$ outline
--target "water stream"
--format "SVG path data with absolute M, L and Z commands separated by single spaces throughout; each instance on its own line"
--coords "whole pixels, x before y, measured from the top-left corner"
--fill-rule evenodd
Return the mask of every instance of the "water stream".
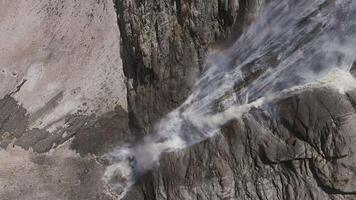
M 138 143 L 118 147 L 102 157 L 110 163 L 103 177 L 112 190 L 123 196 L 127 190 L 141 174 L 157 165 L 162 154 L 186 148 L 205 140 L 219 133 L 221 127 L 230 121 L 239 118 L 253 108 L 263 109 L 267 106 L 293 93 L 301 91 L 307 87 L 316 87 L 320 85 L 334 87 L 343 92 L 356 87 L 356 83 L 349 71 L 353 65 L 356 54 L 356 1 L 350 0 L 274 0 L 265 6 L 257 18 L 235 43 L 223 51 L 211 51 L 206 60 L 206 70 L 196 82 L 192 93 L 184 103 L 157 123 L 153 133 L 145 137 Z

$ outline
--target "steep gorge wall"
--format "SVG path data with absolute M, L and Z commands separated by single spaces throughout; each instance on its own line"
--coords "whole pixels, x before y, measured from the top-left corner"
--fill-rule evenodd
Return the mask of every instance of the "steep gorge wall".
M 352 125 L 355 121 L 354 107 L 355 97 L 353 93 L 341 94 L 336 90 L 323 86 L 306 90 L 280 102 L 267 111 L 253 110 L 241 119 L 226 125 L 218 136 L 184 151 L 163 156 L 157 169 L 145 174 L 124 199 L 209 199 L 213 200 L 218 199 L 274 199 L 278 200 L 303 199 L 353 199 L 356 189 L 354 179 L 355 160 L 353 144 L 356 132 Z M 122 37 L 123 59 L 125 74 L 128 78 L 128 101 L 132 134 L 149 134 L 155 121 L 177 106 L 187 97 L 195 80 L 204 69 L 204 58 L 209 47 L 217 51 L 234 41 L 257 13 L 263 2 L 247 1 L 163 1 L 116 1 L 118 21 Z
M 128 102 L 131 116 L 132 126 L 138 133 L 148 134 L 151 130 L 151 125 L 164 115 L 181 104 L 189 94 L 194 83 L 204 69 L 204 61 L 208 48 L 223 48 L 224 44 L 228 45 L 237 38 L 244 26 L 253 18 L 253 14 L 262 5 L 262 1 L 228 0 L 190 1 L 181 0 L 173 1 L 166 0 L 150 1 L 142 1 L 118 0 L 116 4 L 118 16 L 118 22 L 122 39 L 122 52 L 124 71 L 128 81 Z
M 116 199 L 104 192 L 105 187 L 101 179 L 104 166 L 97 162 L 97 157 L 114 147 L 151 132 L 153 124 L 166 113 L 180 105 L 190 93 L 195 80 L 204 70 L 204 59 L 209 48 L 217 51 L 229 45 L 253 19 L 263 2 L 247 0 L 152 0 L 115 0 L 116 14 L 111 0 L 74 1 L 0 1 L 0 146 L 0 199 L 61 199 Z M 161 159 L 160 166 L 144 175 L 124 199 L 140 200 L 167 199 L 224 199 L 276 199 L 280 200 L 315 199 L 350 200 L 355 199 L 356 190 L 355 175 L 355 114 L 356 96 L 355 92 L 340 94 L 337 90 L 325 87 L 309 89 L 282 101 L 267 111 L 253 110 L 241 119 L 225 126 L 218 136 L 183 151 L 164 155 Z

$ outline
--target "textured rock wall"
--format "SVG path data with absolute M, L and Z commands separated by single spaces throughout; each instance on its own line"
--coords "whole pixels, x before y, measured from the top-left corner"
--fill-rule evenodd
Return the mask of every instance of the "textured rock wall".
M 146 174 L 135 186 L 125 199 L 212 199 L 247 199 L 251 200 L 260 199 L 321 199 L 355 199 L 354 173 L 355 167 L 353 142 L 356 131 L 352 125 L 355 121 L 354 106 L 355 98 L 352 92 L 348 94 L 339 94 L 336 90 L 322 86 L 308 89 L 301 93 L 279 102 L 268 111 L 254 110 L 239 120 L 226 125 L 218 136 L 184 151 L 163 156 L 158 168 Z M 125 73 L 128 78 L 128 100 L 131 126 L 136 134 L 146 134 L 150 132 L 153 122 L 182 102 L 189 93 L 195 79 L 204 69 L 204 57 L 209 47 L 217 50 L 224 47 L 237 37 L 253 18 L 262 2 L 247 1 L 135 1 L 116 1 L 120 31 L 122 35 L 123 59 Z
M 159 168 L 147 174 L 125 199 L 247 199 L 251 200 L 260 199 L 292 200 L 307 199 L 355 199 L 355 156 L 354 141 L 356 136 L 354 103 L 355 99 L 354 92 L 341 96 L 336 90 L 323 87 L 307 90 L 301 94 L 295 95 L 282 101 L 268 111 L 255 110 L 246 115 L 242 119 L 226 125 L 218 136 L 182 152 L 175 153 L 162 157 Z
M 119 0 L 115 1 L 116 12 L 112 0 L 25 1 L 0 1 L 0 199 L 12 200 L 53 199 L 65 200 L 98 199 L 116 199 L 107 193 L 101 179 L 103 168 L 96 158 L 115 146 L 125 143 L 150 132 L 155 121 L 180 104 L 188 96 L 195 80 L 204 69 L 204 58 L 209 48 L 217 51 L 229 45 L 253 19 L 263 2 L 247 0 Z M 341 94 L 334 89 L 321 86 L 307 90 L 280 102 L 267 111 L 253 110 L 241 119 L 225 126 L 219 135 L 189 149 L 162 156 L 160 166 L 143 176 L 125 198 L 134 200 L 173 199 L 223 200 L 232 199 L 268 199 L 287 200 L 312 199 L 349 200 L 356 199 L 355 170 L 355 118 L 356 92 Z
M 116 4 L 119 26 L 121 33 L 123 50 L 122 54 L 125 74 L 128 78 L 128 101 L 131 117 L 132 127 L 139 133 L 149 134 L 151 125 L 162 116 L 182 103 L 190 92 L 192 86 L 204 68 L 204 60 L 207 49 L 213 47 L 220 48 L 216 44 L 220 44 L 224 41 L 234 40 L 252 17 L 254 12 L 262 3 L 258 1 L 221 0 L 197 1 L 175 0 L 176 1 L 165 0 L 145 1 L 117 0 Z

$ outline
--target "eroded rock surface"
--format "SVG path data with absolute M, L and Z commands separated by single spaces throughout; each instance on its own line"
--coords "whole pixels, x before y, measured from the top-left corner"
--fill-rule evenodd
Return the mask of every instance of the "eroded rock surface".
M 125 199 L 237 199 L 321 199 L 354 199 L 355 188 L 353 179 L 355 168 L 354 160 L 353 139 L 356 131 L 352 126 L 355 122 L 353 92 L 344 95 L 333 89 L 322 87 L 307 90 L 280 102 L 267 111 L 255 110 L 246 115 L 241 119 L 226 126 L 218 136 L 184 151 L 162 156 L 160 167 L 146 174 L 129 193 Z M 195 78 L 202 72 L 204 56 L 208 47 L 221 48 L 212 44 L 223 43 L 239 36 L 239 31 L 249 24 L 262 2 L 248 1 L 130 1 L 123 0 L 116 3 L 119 25 L 122 35 L 124 52 L 123 59 L 125 72 L 129 79 L 128 88 L 128 97 L 130 113 L 130 120 L 136 131 L 145 134 L 151 131 L 153 122 L 181 103 L 189 93 Z
M 203 1 L 183 1 L 179 0 L 173 1 L 166 0 L 152 1 L 145 1 L 117 0 L 116 4 L 119 27 L 121 32 L 123 49 L 122 54 L 125 74 L 128 78 L 128 102 L 131 115 L 131 120 L 138 132 L 146 134 L 151 131 L 151 125 L 162 116 L 180 105 L 188 96 L 195 81 L 203 70 L 206 53 L 209 47 L 223 48 L 224 40 L 227 44 L 238 37 L 243 27 L 252 20 L 255 12 L 261 6 L 262 1 L 215 0 Z
M 53 1 L 0 1 L 0 199 L 12 200 L 53 199 L 64 200 L 99 199 L 108 200 L 116 198 L 105 192 L 105 186 L 101 179 L 104 168 L 96 158 L 116 146 L 124 144 L 151 132 L 153 124 L 165 114 L 182 103 L 189 94 L 196 79 L 204 69 L 204 59 L 208 48 L 218 50 L 230 44 L 253 19 L 264 1 L 232 0 L 167 0 L 145 1 L 119 0 Z M 181 199 L 215 200 L 240 199 L 252 200 L 261 199 L 291 200 L 308 199 L 356 200 L 356 160 L 355 155 L 356 91 L 341 94 L 335 89 L 321 87 L 307 90 L 279 102 L 266 111 L 255 109 L 241 119 L 227 124 L 216 137 L 183 151 L 165 155 L 161 159 L 159 167 L 145 174 L 126 196 L 126 200 Z
M 356 117 L 353 106 L 354 98 L 352 94 L 340 95 L 337 91 L 327 88 L 320 88 L 307 91 L 284 100 L 268 111 L 254 110 L 247 114 L 240 120 L 231 123 L 223 128 L 221 134 L 188 150 L 164 156 L 161 160 L 160 167 L 147 175 L 131 192 L 126 199 L 281 199 L 354 199 L 355 188 L 355 154 L 354 143 L 356 131 L 354 125 Z

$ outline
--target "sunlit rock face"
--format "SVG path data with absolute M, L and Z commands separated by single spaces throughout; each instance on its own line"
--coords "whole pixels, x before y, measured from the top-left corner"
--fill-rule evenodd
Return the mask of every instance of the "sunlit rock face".
M 112 144 L 124 139 L 128 129 L 126 91 L 126 87 L 120 54 L 120 36 L 113 2 L 109 0 L 68 1 L 46 0 L 17 0 L 13 1 L 3 0 L 0 4 L 0 144 L 0 199 L 14 200 L 45 199 L 111 199 L 103 193 L 104 189 L 101 182 L 101 166 L 95 161 L 94 156 L 85 156 L 89 153 L 100 154 Z

